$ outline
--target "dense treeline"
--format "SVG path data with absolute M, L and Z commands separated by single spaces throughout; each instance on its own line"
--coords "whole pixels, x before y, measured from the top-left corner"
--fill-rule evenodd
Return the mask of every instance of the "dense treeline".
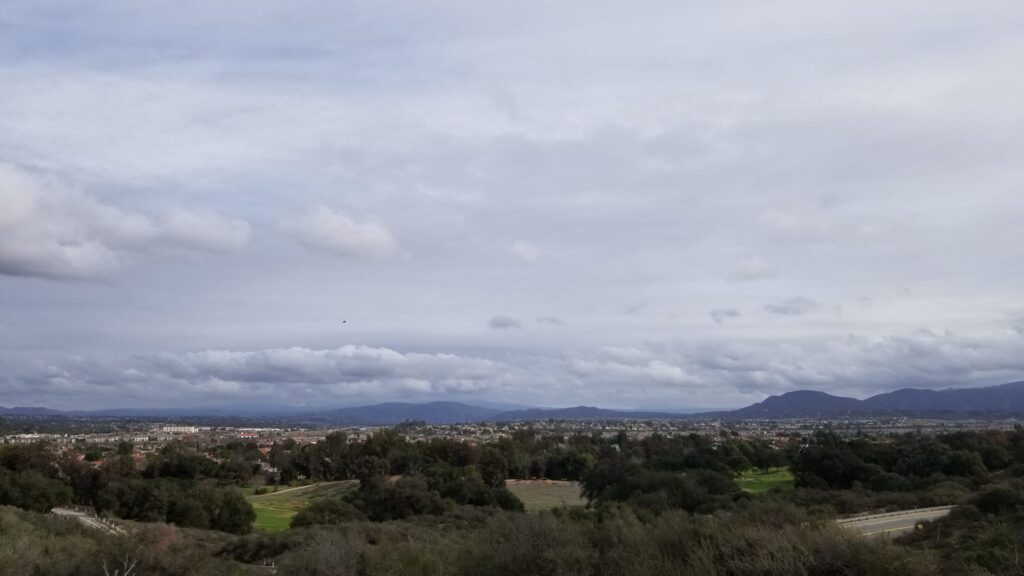
M 647 463 L 653 469 L 676 471 L 702 468 L 732 475 L 754 466 L 765 469 L 785 465 L 785 455 L 764 443 L 744 441 L 731 436 L 714 446 L 710 438 L 696 434 L 668 437 L 657 434 L 640 440 L 630 440 L 624 433 L 612 438 L 605 438 L 598 434 L 542 435 L 528 429 L 481 446 L 472 442 L 438 438 L 423 442 L 412 442 L 396 430 L 388 429 L 377 432 L 363 442 L 351 442 L 344 432 L 330 433 L 323 442 L 298 446 L 293 440 L 277 443 L 270 449 L 269 462 L 280 471 L 280 481 L 287 483 L 298 478 L 322 481 L 360 478 L 370 460 L 385 473 L 395 475 L 418 474 L 441 462 L 457 468 L 474 467 L 486 484 L 499 485 L 504 479 L 545 478 L 563 480 L 582 480 L 600 459 L 626 457 Z
M 729 435 L 714 440 L 698 435 L 668 437 L 657 435 L 633 441 L 623 433 L 609 439 L 595 433 L 545 437 L 529 429 L 484 445 L 447 438 L 414 443 L 396 430 L 381 430 L 362 442 L 352 442 L 344 432 L 331 433 L 321 442 L 301 446 L 290 440 L 271 446 L 267 459 L 277 470 L 270 479 L 277 482 L 358 479 L 360 488 L 340 502 L 322 503 L 296 519 L 296 525 L 364 519 L 379 521 L 442 513 L 462 504 L 522 512 L 523 504 L 504 487 L 506 478 L 544 478 L 581 481 L 586 496 L 596 504 L 625 501 L 637 509 L 656 514 L 673 509 L 702 513 L 729 507 L 744 496 L 732 478 L 753 465 L 765 468 L 785 463 L 783 453 L 762 443 L 746 442 Z M 131 520 L 171 522 L 183 526 L 245 533 L 255 515 L 234 487 L 247 484 L 258 470 L 262 455 L 254 443 L 236 443 L 212 447 L 205 454 L 175 442 L 138 462 L 129 444 L 112 448 L 86 444 L 59 456 L 48 446 L 8 446 L 0 449 L 0 502 L 39 511 L 70 503 L 93 507 L 97 512 Z
M 360 490 L 345 499 L 345 506 L 335 502 L 320 503 L 295 519 L 296 525 L 364 518 L 383 520 L 437 512 L 456 504 L 495 507 L 513 511 L 524 509 L 516 497 L 503 488 L 505 480 L 542 477 L 558 480 L 579 480 L 585 496 L 596 504 L 619 501 L 656 514 L 672 509 L 708 512 L 731 505 L 745 496 L 732 478 L 753 466 L 768 468 L 785 464 L 785 454 L 764 443 L 744 441 L 730 435 L 714 440 L 695 434 L 671 437 L 656 435 L 632 441 L 624 433 L 608 439 L 600 435 L 542 436 L 528 429 L 482 446 L 446 438 L 413 443 L 394 430 L 384 430 L 361 442 L 351 443 L 343 432 L 332 433 L 321 443 L 301 446 L 288 442 L 272 446 L 270 460 L 285 481 L 297 477 L 319 480 L 360 479 Z M 388 476 L 401 477 L 397 482 L 385 481 Z
M 92 507 L 99 513 L 132 520 L 175 523 L 180 526 L 215 529 L 235 533 L 250 532 L 255 513 L 234 484 L 247 482 L 253 474 L 253 467 L 234 459 L 215 461 L 177 444 L 171 444 L 146 459 L 141 465 L 133 458 L 130 447 L 123 446 L 109 454 L 102 466 L 97 466 L 84 455 L 71 451 L 59 455 L 49 444 L 39 444 L 0 446 L 0 503 L 43 512 L 58 506 L 73 504 Z M 83 447 L 86 454 L 91 447 Z
M 261 458 L 277 468 L 271 480 L 358 480 L 358 489 L 317 500 L 293 519 L 293 531 L 242 538 L 202 536 L 203 544 L 181 531 L 165 532 L 194 562 L 187 570 L 175 559 L 128 550 L 123 541 L 105 541 L 10 511 L 0 514 L 0 535 L 14 534 L 26 522 L 58 548 L 65 537 L 75 542 L 69 555 L 96 545 L 91 562 L 104 557 L 102 546 L 144 559 L 148 574 L 247 573 L 249 563 L 275 562 L 281 574 L 574 574 L 1019 574 L 1022 567 L 1018 552 L 1024 545 L 1024 430 L 845 438 L 826 432 L 795 438 L 781 447 L 743 439 L 733 434 L 632 437 L 591 434 L 544 436 L 529 430 L 486 444 L 447 439 L 412 442 L 396 430 L 383 430 L 358 443 L 337 432 L 316 444 L 276 443 L 265 457 L 254 444 L 239 443 L 210 447 L 205 453 L 174 443 L 141 460 L 130 447 L 84 447 L 61 455 L 44 445 L 0 446 L 0 503 L 37 511 L 72 502 L 126 519 L 243 534 L 250 530 L 254 513 L 236 487 L 259 476 Z M 829 521 L 836 513 L 959 503 L 951 517 L 905 538 L 905 546 L 865 541 L 833 528 Z M 538 477 L 578 481 L 590 506 L 537 515 L 522 514 L 523 504 L 505 488 L 506 479 Z M 753 468 L 766 470 L 789 464 L 796 486 L 756 496 L 739 489 L 737 476 Z M 47 558 L 26 559 L 33 546 L 17 550 L 0 546 L 0 571 L 23 560 L 39 574 L 97 573 Z M 142 535 L 156 533 L 137 526 Z
M 944 483 L 954 482 L 967 487 L 976 487 L 991 481 L 994 475 L 1024 476 L 1024 432 L 1019 428 L 1013 431 L 961 432 L 933 436 L 916 434 L 878 439 L 859 438 L 843 439 L 829 433 L 818 433 L 803 447 L 792 451 L 791 466 L 798 486 L 828 490 L 863 487 L 876 491 L 911 491 L 925 489 Z
M 752 467 L 764 470 L 790 463 L 798 489 L 785 497 L 802 506 L 825 506 L 836 512 L 957 502 L 989 481 L 993 473 L 1017 475 L 1024 470 L 1024 435 L 1021 431 L 845 439 L 823 432 L 779 448 L 727 434 L 716 437 L 696 435 L 660 436 L 632 439 L 623 434 L 608 438 L 596 434 L 540 435 L 529 429 L 484 445 L 449 439 L 412 442 L 396 430 L 382 430 L 360 442 L 353 442 L 342 432 L 329 434 L 321 443 L 302 445 L 289 441 L 272 445 L 267 460 L 278 469 L 273 481 L 359 479 L 361 488 L 321 515 L 326 518 L 361 518 L 383 520 L 438 513 L 461 504 L 522 511 L 522 504 L 503 487 L 506 478 L 544 478 L 580 481 L 584 495 L 594 504 L 624 501 L 640 513 L 657 514 L 676 509 L 698 514 L 730 509 L 750 496 L 740 490 L 733 478 Z M 254 443 L 235 443 L 213 447 L 205 455 L 180 444 L 170 444 L 139 463 L 133 459 L 131 445 L 108 448 L 85 445 L 82 458 L 57 457 L 52 450 L 37 446 L 8 446 L 0 449 L 0 502 L 40 511 L 69 502 L 93 507 L 99 512 L 129 519 L 172 522 L 184 526 L 243 532 L 254 515 L 232 485 L 246 485 L 258 470 L 262 455 Z M 314 509 L 296 522 L 316 523 L 321 511 Z

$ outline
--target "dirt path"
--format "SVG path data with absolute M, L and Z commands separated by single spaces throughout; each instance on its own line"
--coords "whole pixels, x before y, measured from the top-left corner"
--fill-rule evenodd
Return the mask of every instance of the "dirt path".
M 310 489 L 322 486 L 332 485 L 347 482 L 347 480 L 342 480 L 340 481 L 333 481 L 317 483 L 303 486 L 294 487 L 258 495 L 253 495 L 249 496 L 249 499 L 257 499 L 280 495 L 292 492 Z

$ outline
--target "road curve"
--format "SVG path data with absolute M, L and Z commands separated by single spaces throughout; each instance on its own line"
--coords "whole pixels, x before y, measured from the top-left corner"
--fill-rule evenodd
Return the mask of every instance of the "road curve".
M 939 519 L 949 514 L 952 506 L 939 507 L 909 510 L 889 513 L 869 515 L 836 520 L 836 524 L 866 537 L 894 537 L 905 533 L 914 530 L 919 523 Z

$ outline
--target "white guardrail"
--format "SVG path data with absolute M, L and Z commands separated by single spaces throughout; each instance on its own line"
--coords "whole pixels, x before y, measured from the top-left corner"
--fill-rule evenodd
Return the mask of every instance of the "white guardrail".
M 99 529 L 114 535 L 122 536 L 128 534 L 123 528 L 114 522 L 105 518 L 98 516 L 92 509 L 78 506 L 52 508 L 51 513 L 60 517 L 76 519 L 88 527 Z
M 839 519 L 833 521 L 837 524 L 845 524 L 858 522 L 868 520 L 918 514 L 930 512 L 950 511 L 955 506 L 943 506 L 906 510 L 894 512 L 882 513 Z

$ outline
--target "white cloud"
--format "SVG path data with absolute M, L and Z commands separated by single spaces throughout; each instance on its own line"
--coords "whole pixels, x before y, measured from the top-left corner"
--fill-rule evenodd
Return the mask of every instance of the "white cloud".
M 757 217 L 757 221 L 766 235 L 770 238 L 787 241 L 816 241 L 826 236 L 830 227 L 829 218 L 823 211 L 815 209 L 808 209 L 786 210 L 772 209 L 761 213 Z
M 539 251 L 536 246 L 528 242 L 520 240 L 516 240 L 510 247 L 512 254 L 521 261 L 528 264 L 532 264 L 537 262 L 539 255 Z
M 591 356 L 570 360 L 568 368 L 572 374 L 586 381 L 603 387 L 614 386 L 641 386 L 645 384 L 655 384 L 675 387 L 679 386 L 688 387 L 700 385 L 699 376 L 689 373 L 681 366 L 663 359 L 643 359 L 624 357 L 620 354 Z
M 175 248 L 204 251 L 224 251 L 238 249 L 247 242 L 249 228 L 245 222 L 225 218 L 210 212 L 191 212 L 179 209 L 172 211 L 162 223 L 142 213 L 113 206 L 68 186 L 55 177 L 33 173 L 12 164 L 0 163 L 0 249 L 0 274 L 54 278 L 90 278 L 119 267 L 135 255 L 155 250 Z
M 170 243 L 175 243 L 187 248 L 224 252 L 236 250 L 247 244 L 250 236 L 250 226 L 244 221 L 226 218 L 210 211 L 188 211 L 177 209 L 170 212 L 164 219 L 162 229 L 162 237 Z
M 769 263 L 759 258 L 747 258 L 738 262 L 728 276 L 728 280 L 736 282 L 748 282 L 772 278 L 778 274 L 776 268 Z
M 599 352 L 600 357 L 604 359 L 609 359 L 617 363 L 636 364 L 646 363 L 655 360 L 656 356 L 650 349 L 634 347 L 608 346 L 601 349 Z
M 341 256 L 366 259 L 386 259 L 391 257 L 398 251 L 398 244 L 389 229 L 377 222 L 357 222 L 344 213 L 332 210 L 323 206 L 317 206 L 306 213 L 286 221 L 282 227 L 305 246 Z

